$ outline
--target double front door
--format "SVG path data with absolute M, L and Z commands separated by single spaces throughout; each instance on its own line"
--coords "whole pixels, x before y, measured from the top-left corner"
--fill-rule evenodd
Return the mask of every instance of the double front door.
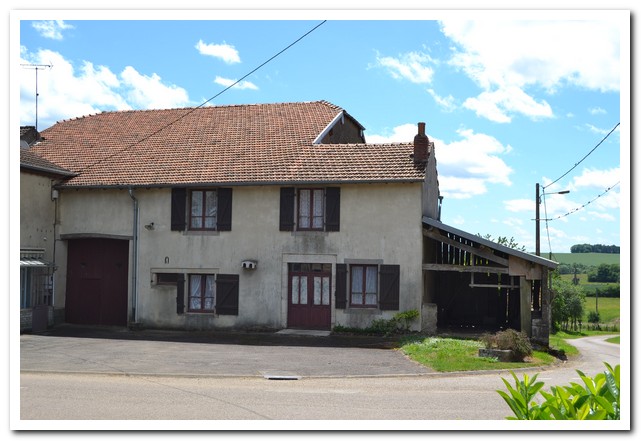
M 309 263 L 290 263 L 288 269 L 288 328 L 317 329 L 329 330 L 331 326 L 331 264 Z

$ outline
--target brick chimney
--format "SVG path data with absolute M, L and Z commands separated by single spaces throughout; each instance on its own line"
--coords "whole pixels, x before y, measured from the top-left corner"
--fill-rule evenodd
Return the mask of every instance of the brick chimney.
M 415 164 L 424 164 L 428 161 L 429 140 L 425 133 L 425 122 L 418 122 L 418 134 L 414 138 L 414 154 L 413 156 Z

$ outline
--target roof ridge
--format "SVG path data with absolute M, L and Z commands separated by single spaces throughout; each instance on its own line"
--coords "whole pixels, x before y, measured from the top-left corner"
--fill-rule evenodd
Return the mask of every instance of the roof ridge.
M 321 104 L 336 110 L 344 111 L 343 108 L 328 101 L 324 100 L 316 100 L 312 101 L 294 101 L 267 103 L 226 104 L 216 105 L 203 105 L 197 106 L 175 107 L 156 109 L 123 109 L 100 111 L 63 119 L 56 121 L 56 123 L 60 123 L 79 120 L 99 115 L 106 114 L 145 113 L 146 112 L 160 112 L 179 111 L 183 110 L 188 111 L 194 111 L 199 109 L 216 108 L 229 108 L 252 107 L 257 107 L 261 106 L 265 107 L 291 105 L 316 104 Z

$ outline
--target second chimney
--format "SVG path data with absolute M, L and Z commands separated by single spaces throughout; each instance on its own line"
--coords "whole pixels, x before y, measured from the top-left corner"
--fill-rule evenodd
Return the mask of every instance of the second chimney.
M 416 164 L 425 164 L 428 159 L 429 139 L 425 133 L 425 122 L 418 122 L 418 134 L 414 138 L 414 153 L 413 157 Z

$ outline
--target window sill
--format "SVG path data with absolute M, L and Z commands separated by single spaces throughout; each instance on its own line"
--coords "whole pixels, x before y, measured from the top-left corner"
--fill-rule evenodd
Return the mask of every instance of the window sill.
M 311 237 L 321 237 L 328 236 L 328 232 L 324 231 L 301 230 L 296 231 L 292 231 L 292 236 Z
M 183 232 L 183 235 L 188 236 L 218 236 L 220 235 L 220 231 L 216 230 L 187 230 Z
M 381 313 L 381 311 L 377 306 L 367 307 L 357 307 L 351 306 L 343 310 L 346 314 L 350 314 L 373 315 L 377 315 Z

